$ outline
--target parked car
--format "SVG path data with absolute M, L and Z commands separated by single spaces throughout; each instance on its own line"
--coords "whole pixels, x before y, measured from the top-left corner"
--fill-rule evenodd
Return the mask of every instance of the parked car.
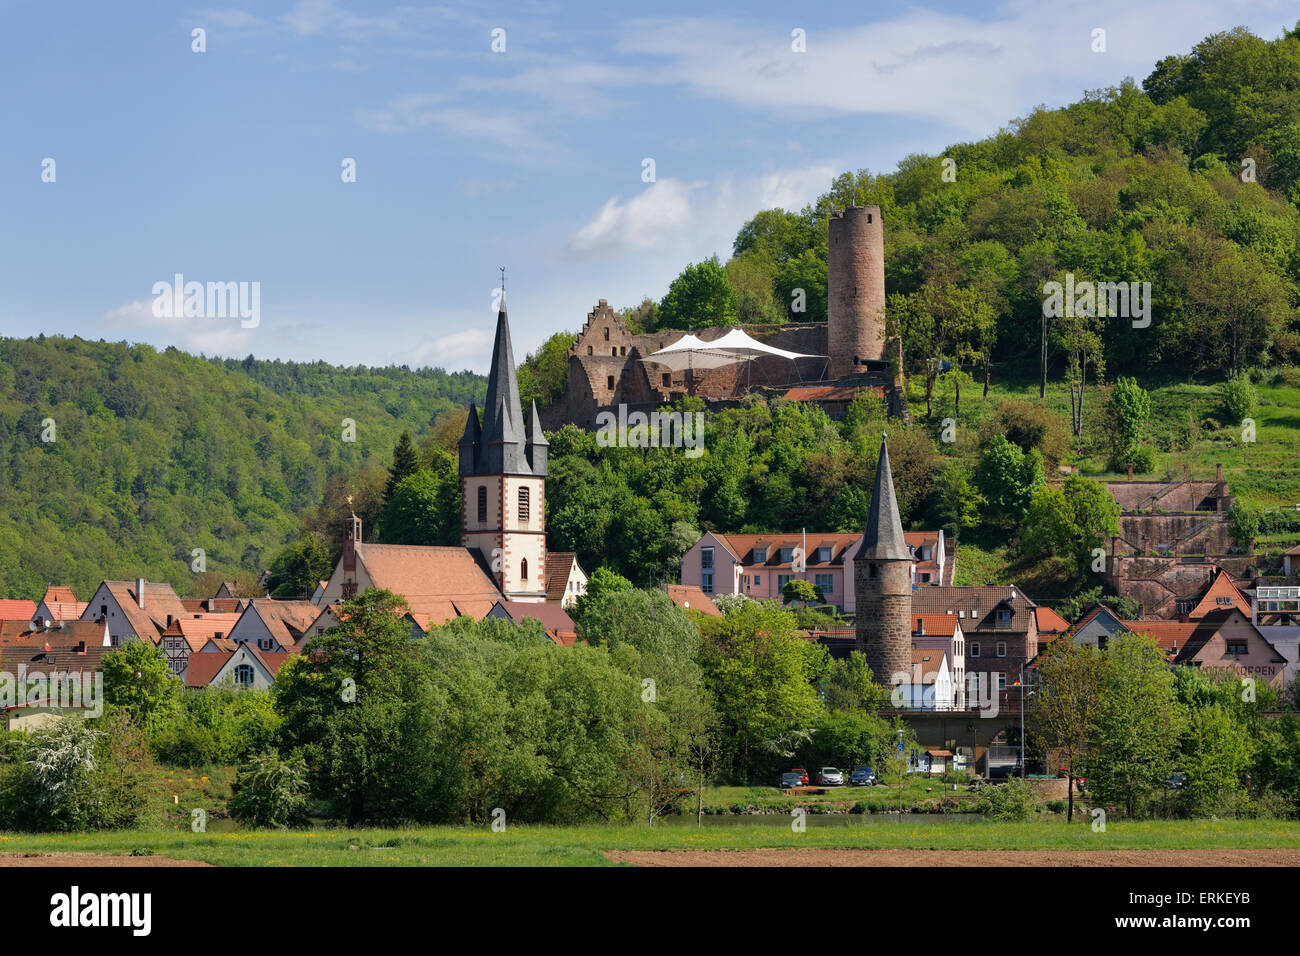
M 1181 771 L 1174 771 L 1166 780 L 1164 786 L 1169 789 L 1180 789 L 1186 784 L 1187 774 Z
M 803 785 L 804 777 L 798 772 L 793 772 L 782 773 L 780 781 L 780 788 L 786 789 Z
M 807 770 L 803 768 L 792 768 L 791 772 L 799 774 L 801 779 L 801 785 L 808 785 L 810 781 L 809 775 Z
M 836 768 L 830 767 L 825 767 L 820 770 L 817 777 L 817 781 L 819 785 L 828 786 L 842 786 L 844 782 L 843 772 Z
M 851 772 L 849 779 L 850 786 L 873 786 L 877 781 L 876 775 L 872 769 L 868 767 L 859 767 Z

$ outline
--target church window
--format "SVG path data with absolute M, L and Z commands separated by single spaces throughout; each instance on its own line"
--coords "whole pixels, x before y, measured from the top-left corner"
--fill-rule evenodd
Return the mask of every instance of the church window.
M 518 512 L 519 520 L 525 523 L 529 521 L 530 507 L 530 489 L 527 487 L 520 487 L 518 495 Z
M 487 520 L 487 490 L 486 486 L 479 486 L 477 490 L 477 501 L 478 521 L 485 524 Z
M 521 560 L 520 573 L 521 579 L 521 583 L 527 582 L 528 578 L 528 563 L 526 558 Z
M 614 376 L 610 375 L 611 376 L 607 376 L 607 385 L 608 389 L 613 390 L 615 386 Z

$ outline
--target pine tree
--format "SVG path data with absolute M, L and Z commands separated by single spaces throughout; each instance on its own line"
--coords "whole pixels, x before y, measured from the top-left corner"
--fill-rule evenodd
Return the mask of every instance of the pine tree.
M 407 431 L 403 431 L 394 449 L 393 462 L 389 470 L 389 478 L 386 486 L 384 500 L 386 506 L 391 501 L 393 494 L 398 483 L 418 470 L 419 466 L 418 455 Z

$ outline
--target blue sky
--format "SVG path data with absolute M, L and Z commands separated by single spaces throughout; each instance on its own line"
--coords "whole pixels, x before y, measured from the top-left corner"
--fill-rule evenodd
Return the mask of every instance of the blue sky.
M 484 369 L 490 356 L 493 286 L 504 264 L 517 356 L 559 329 L 577 329 L 599 297 L 619 308 L 662 293 L 684 264 L 716 253 L 725 260 L 737 228 L 760 207 L 800 208 L 847 168 L 891 171 L 901 157 L 987 136 L 1037 104 L 1060 105 L 1130 75 L 1141 81 L 1159 56 L 1187 50 L 1204 35 L 1241 24 L 1270 39 L 1300 18 L 1295 3 L 1182 0 L 977 3 L 593 3 L 438 4 L 295 0 L 188 6 L 185 2 L 0 2 L 0 334 L 25 337 L 43 332 L 175 346 L 207 354 Z M 261 324 L 246 329 L 230 318 L 155 319 L 151 287 L 179 272 L 188 280 L 261 283 Z M 206 30 L 206 53 L 191 52 L 191 30 Z M 339 178 L 344 158 L 356 160 L 357 182 Z M 790 50 L 794 28 L 806 30 L 806 53 Z M 1106 52 L 1090 49 L 1094 28 L 1106 29 Z M 44 159 L 55 159 L 56 182 L 41 182 Z M 656 182 L 641 181 L 645 157 L 655 159 Z M 505 29 L 505 53 L 490 49 L 495 28 Z

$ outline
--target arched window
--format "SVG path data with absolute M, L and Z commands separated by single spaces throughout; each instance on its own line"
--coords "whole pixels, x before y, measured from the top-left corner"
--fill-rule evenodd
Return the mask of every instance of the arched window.
M 518 516 L 520 521 L 525 523 L 529 521 L 530 511 L 530 489 L 526 486 L 520 488 L 518 494 Z
M 485 524 L 487 520 L 487 490 L 486 486 L 479 486 L 477 490 L 477 501 L 478 521 Z
M 528 563 L 526 558 L 521 560 L 520 573 L 521 579 L 521 583 L 527 582 L 528 578 Z

